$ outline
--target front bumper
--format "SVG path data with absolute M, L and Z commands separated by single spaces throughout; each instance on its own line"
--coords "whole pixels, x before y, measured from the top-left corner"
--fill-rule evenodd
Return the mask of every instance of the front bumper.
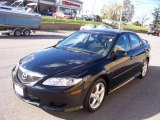
M 16 71 L 15 72 L 13 68 L 12 76 L 13 82 L 13 88 L 17 96 L 24 101 L 28 103 L 46 110 L 59 111 L 60 111 L 64 112 L 77 110 L 83 108 L 83 103 L 86 93 L 87 90 L 83 90 L 83 83 L 79 86 L 75 87 L 75 86 L 68 88 L 55 88 L 44 86 L 38 83 L 38 82 L 34 84 L 25 84 L 20 82 L 16 74 L 17 74 Z M 15 85 L 20 86 L 23 90 L 23 96 L 17 93 L 15 89 Z M 72 94 L 70 93 L 77 90 L 81 90 L 81 92 L 77 94 Z

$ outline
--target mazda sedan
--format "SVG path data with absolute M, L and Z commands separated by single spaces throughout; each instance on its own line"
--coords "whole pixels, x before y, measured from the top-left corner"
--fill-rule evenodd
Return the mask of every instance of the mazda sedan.
M 39 107 L 46 110 L 61 111 L 72 111 L 77 110 L 83 108 L 90 112 L 94 112 L 100 108 L 104 100 L 105 96 L 111 93 L 135 78 L 142 78 L 146 75 L 150 58 L 150 47 L 149 43 L 145 40 L 141 39 L 136 33 L 126 31 L 110 30 L 88 30 L 84 31 L 79 31 L 74 33 L 62 41 L 58 42 L 58 44 L 50 47 L 38 52 L 34 53 L 23 58 L 19 61 L 18 65 L 14 67 L 12 72 L 13 82 L 13 87 L 16 94 L 19 98 L 26 102 Z

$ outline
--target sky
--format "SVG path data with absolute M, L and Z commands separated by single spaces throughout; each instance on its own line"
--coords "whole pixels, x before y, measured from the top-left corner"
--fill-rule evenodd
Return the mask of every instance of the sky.
M 141 17 L 146 14 L 149 19 L 146 23 L 150 23 L 153 19 L 152 13 L 156 7 L 160 6 L 160 0 L 131 0 L 131 2 L 135 7 L 135 13 L 133 17 L 133 20 L 131 21 L 135 21 L 137 20 Z M 112 4 L 110 3 L 115 2 L 122 3 L 123 0 L 80 0 L 84 2 L 83 5 L 83 9 L 84 13 L 92 13 L 93 10 L 93 13 L 98 14 L 100 14 L 100 11 L 104 3 L 105 4 Z

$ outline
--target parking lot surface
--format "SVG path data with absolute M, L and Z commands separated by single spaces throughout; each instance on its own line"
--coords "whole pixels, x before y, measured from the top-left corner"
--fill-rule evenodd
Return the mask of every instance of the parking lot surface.
M 46 111 L 28 104 L 16 97 L 13 90 L 12 85 L 11 72 L 12 68 L 16 65 L 21 58 L 27 55 L 32 53 L 54 45 L 58 40 L 62 39 L 68 35 L 72 33 L 72 31 L 49 31 L 47 32 L 37 32 L 36 34 L 29 37 L 16 37 L 0 36 L 0 120 L 59 120 L 63 119 L 72 120 L 143 120 L 160 120 L 160 37 L 143 34 L 139 34 L 143 39 L 147 39 L 151 45 L 152 50 L 151 51 L 151 57 L 149 69 L 146 78 L 142 79 L 136 79 L 106 97 L 101 109 L 94 113 L 89 113 L 83 110 L 72 112 L 66 113 Z

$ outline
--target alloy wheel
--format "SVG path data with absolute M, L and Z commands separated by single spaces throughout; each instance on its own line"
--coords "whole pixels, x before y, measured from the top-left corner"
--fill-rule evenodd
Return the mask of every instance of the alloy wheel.
M 143 65 L 142 72 L 142 76 L 144 77 L 146 75 L 148 67 L 148 63 L 147 60 L 146 60 Z
M 89 104 L 92 109 L 94 109 L 98 108 L 101 104 L 103 100 L 105 93 L 105 87 L 103 83 L 97 83 L 93 89 L 90 95 Z

